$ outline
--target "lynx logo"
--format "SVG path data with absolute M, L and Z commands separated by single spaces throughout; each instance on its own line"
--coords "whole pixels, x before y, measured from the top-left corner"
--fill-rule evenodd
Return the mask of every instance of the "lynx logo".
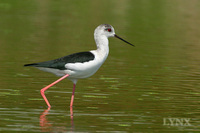
M 168 126 L 192 126 L 190 123 L 190 118 L 163 118 L 163 125 Z

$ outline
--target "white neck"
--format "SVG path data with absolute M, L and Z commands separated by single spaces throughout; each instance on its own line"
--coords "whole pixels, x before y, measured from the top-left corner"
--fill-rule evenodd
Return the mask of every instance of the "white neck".
M 94 37 L 97 47 L 97 50 L 96 50 L 99 54 L 103 54 L 102 55 L 107 57 L 109 52 L 109 43 L 108 38 L 104 35 L 95 34 Z

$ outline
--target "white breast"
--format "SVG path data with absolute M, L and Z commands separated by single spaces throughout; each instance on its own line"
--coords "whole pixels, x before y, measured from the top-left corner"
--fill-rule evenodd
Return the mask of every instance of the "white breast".
M 90 62 L 78 63 L 69 63 L 64 66 L 68 69 L 64 71 L 66 72 L 65 73 L 70 75 L 69 78 L 74 79 L 86 78 L 91 76 L 99 69 L 106 59 L 108 55 L 108 52 L 107 54 L 103 53 L 105 54 L 98 53 L 100 52 L 96 50 L 94 50 L 89 52 L 92 52 L 95 56 L 94 60 L 88 61 Z

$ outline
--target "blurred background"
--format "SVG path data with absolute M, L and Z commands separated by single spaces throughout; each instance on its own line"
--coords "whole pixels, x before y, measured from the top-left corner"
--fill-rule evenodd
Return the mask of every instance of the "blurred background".
M 0 105 L 0 131 L 5 132 L 17 131 L 38 132 L 66 132 L 70 131 L 77 132 L 160 132 L 166 131 L 168 132 L 183 131 L 192 132 L 200 130 L 199 110 L 200 82 L 200 1 L 198 0 L 108 0 L 36 0 L 0 0 L 0 7 Z M 52 87 L 45 93 L 49 101 L 54 106 L 48 111 L 46 105 L 40 94 L 40 89 L 59 78 L 52 74 L 40 71 L 34 68 L 27 68 L 23 67 L 24 64 L 44 61 L 58 58 L 72 53 L 96 49 L 93 34 L 95 28 L 99 25 L 105 23 L 112 25 L 115 29 L 116 34 L 135 45 L 134 48 L 117 39 L 113 38 L 109 38 L 110 53 L 107 60 L 97 73 L 88 79 L 78 80 L 73 111 L 74 117 L 70 119 L 70 111 L 69 106 L 73 84 L 70 80 L 65 80 Z M 174 122 L 170 122 L 170 118 L 174 118 Z M 186 124 L 185 119 L 190 119 Z

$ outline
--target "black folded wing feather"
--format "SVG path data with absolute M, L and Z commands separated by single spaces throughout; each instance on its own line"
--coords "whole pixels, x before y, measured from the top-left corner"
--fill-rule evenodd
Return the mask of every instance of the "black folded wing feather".
M 41 67 L 48 68 L 50 68 L 62 70 L 68 69 L 64 66 L 68 63 L 82 63 L 87 62 L 93 60 L 94 60 L 95 57 L 93 53 L 89 52 L 79 52 L 81 53 L 77 53 L 66 56 L 53 60 L 43 62 L 28 64 L 23 65 L 26 66 Z

